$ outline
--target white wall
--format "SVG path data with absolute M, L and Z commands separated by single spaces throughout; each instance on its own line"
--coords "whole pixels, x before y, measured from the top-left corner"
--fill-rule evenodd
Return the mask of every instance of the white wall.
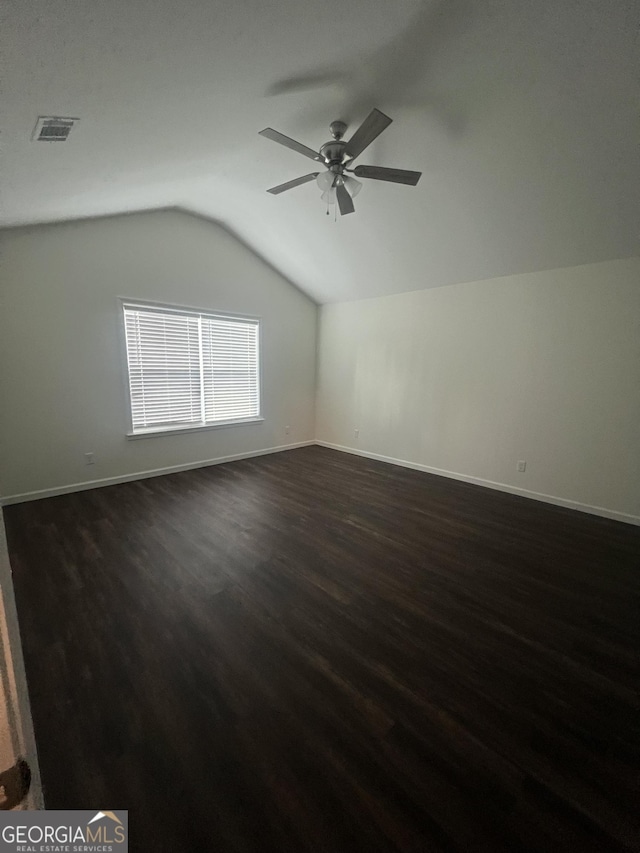
M 503 485 L 509 492 L 521 489 L 569 502 L 640 518 L 640 259 L 630 259 L 495 279 L 354 302 L 327 305 L 321 308 L 316 436 L 320 441 L 451 473 Z M 515 472 L 518 459 L 527 460 L 526 473 Z
M 7 497 L 259 451 L 314 439 L 316 306 L 223 229 L 175 210 L 0 232 L 0 496 Z M 640 518 L 640 259 L 630 259 L 444 287 L 321 308 L 316 437 L 322 442 L 504 486 Z M 121 348 L 118 295 L 262 316 L 265 423 L 127 441 L 126 389 Z M 84 452 L 95 452 L 96 465 L 84 465 Z M 528 461 L 525 474 L 516 473 L 517 459 Z
M 0 495 L 5 497 L 212 459 L 312 440 L 314 429 L 316 305 L 221 227 L 179 211 L 162 211 L 103 219 L 4 231 L 0 235 Z M 127 441 L 127 413 L 119 295 L 262 317 L 263 423 Z M 96 465 L 86 467 L 83 453 L 94 452 Z

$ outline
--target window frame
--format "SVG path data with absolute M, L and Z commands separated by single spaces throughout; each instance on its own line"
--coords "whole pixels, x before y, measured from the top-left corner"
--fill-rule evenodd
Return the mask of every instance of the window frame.
M 262 318 L 257 315 L 235 313 L 135 298 L 118 297 L 119 308 L 118 317 L 127 415 L 126 438 L 132 440 L 226 428 L 263 423 L 265 419 L 263 415 L 262 336 Z M 164 311 L 194 315 L 200 315 L 223 320 L 232 320 L 247 321 L 256 324 L 258 337 L 257 353 L 258 415 L 247 418 L 214 422 L 204 422 L 189 424 L 164 425 L 157 427 L 149 427 L 134 429 L 127 344 L 125 307 Z

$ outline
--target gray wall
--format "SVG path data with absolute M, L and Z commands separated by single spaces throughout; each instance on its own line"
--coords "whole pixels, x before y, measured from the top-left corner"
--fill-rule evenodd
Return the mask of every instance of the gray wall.
M 103 219 L 4 231 L 0 236 L 1 260 L 0 309 L 0 496 L 7 497 L 113 477 L 134 476 L 141 472 L 197 463 L 312 440 L 314 436 L 316 305 L 223 229 L 207 221 L 176 211 L 162 211 Z M 118 297 L 138 298 L 214 310 L 258 315 L 262 318 L 263 423 L 127 441 L 126 372 Z M 95 465 L 85 465 L 84 452 L 95 453 Z

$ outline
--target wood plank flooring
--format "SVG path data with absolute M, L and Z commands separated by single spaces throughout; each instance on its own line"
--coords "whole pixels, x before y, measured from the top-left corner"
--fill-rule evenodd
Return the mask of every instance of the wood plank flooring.
M 49 808 L 128 808 L 133 851 L 249 853 L 324 851 L 580 851 L 584 853 L 640 849 L 640 528 L 317 447 L 308 448 L 8 507 L 4 509 L 46 803 Z

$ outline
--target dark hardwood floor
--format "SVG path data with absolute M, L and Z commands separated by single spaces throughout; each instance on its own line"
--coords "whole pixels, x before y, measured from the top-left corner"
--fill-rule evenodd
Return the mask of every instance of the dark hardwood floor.
M 46 803 L 49 808 L 128 808 L 133 852 L 304 851 L 603 851 L 640 849 L 640 528 L 311 446 L 275 455 L 8 507 L 5 514 Z

